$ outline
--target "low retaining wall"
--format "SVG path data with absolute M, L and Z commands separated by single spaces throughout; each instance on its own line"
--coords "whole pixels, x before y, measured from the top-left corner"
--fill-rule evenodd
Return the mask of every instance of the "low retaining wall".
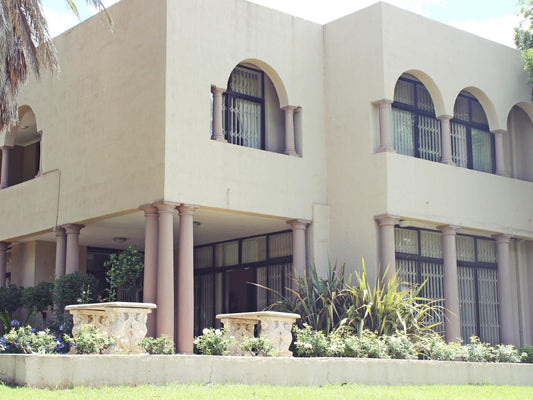
M 128 355 L 24 355 L 0 354 L 0 380 L 7 383 L 40 387 L 70 387 L 78 385 L 93 386 L 180 383 L 230 383 L 286 385 L 315 385 L 348 383 L 363 384 L 419 385 L 424 384 L 464 384 L 533 385 L 533 364 L 511 364 L 369 359 L 331 358 L 296 358 L 284 357 L 264 358 L 221 356 L 178 355 L 170 356 Z

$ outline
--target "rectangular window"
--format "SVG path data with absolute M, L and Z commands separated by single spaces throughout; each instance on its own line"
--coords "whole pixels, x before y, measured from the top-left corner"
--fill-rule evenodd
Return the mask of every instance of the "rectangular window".
M 282 232 L 244 238 L 213 244 L 195 247 L 194 253 L 195 271 L 195 335 L 200 334 L 203 328 L 219 326 L 219 322 L 215 318 L 217 314 L 224 313 L 261 310 L 278 300 L 278 296 L 274 292 L 254 286 L 248 282 L 257 283 L 285 295 L 292 275 L 292 231 Z
M 499 330 L 496 257 L 494 240 L 466 235 L 456 235 L 456 245 L 461 325 L 461 336 L 466 340 L 473 335 L 479 336 L 481 340 L 493 343 L 499 343 Z M 444 281 L 443 258 L 441 246 L 442 236 L 440 232 L 413 228 L 395 228 L 396 262 L 400 278 L 411 284 L 418 284 L 427 281 L 423 291 L 425 297 L 435 300 L 443 300 L 438 303 L 444 307 Z M 444 333 L 444 325 L 439 332 Z

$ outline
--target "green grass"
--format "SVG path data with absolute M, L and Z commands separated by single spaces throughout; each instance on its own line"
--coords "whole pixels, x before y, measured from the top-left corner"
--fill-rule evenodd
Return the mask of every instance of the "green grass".
M 223 400 L 228 399 L 234 400 L 243 399 L 291 399 L 300 400 L 325 399 L 329 400 L 364 399 L 419 399 L 423 400 L 472 399 L 486 400 L 495 399 L 533 399 L 533 387 L 477 385 L 473 386 L 459 385 L 405 386 L 334 385 L 318 387 L 283 387 L 259 385 L 248 386 L 231 384 L 223 385 L 181 385 L 174 384 L 162 386 L 145 385 L 134 387 L 105 387 L 97 388 L 77 387 L 70 389 L 37 389 L 25 387 L 16 387 L 0 386 L 0 399 L 16 400 L 21 399 L 37 399 L 41 400 L 52 399 L 99 399 L 203 399 Z

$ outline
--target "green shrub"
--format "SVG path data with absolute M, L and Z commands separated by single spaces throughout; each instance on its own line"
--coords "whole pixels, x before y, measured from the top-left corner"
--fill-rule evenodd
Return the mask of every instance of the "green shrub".
M 202 335 L 195 338 L 194 343 L 196 349 L 200 354 L 209 355 L 224 355 L 228 354 L 229 347 L 233 344 L 233 340 L 227 338 L 224 329 L 204 328 L 202 334 Z
M 33 287 L 28 287 L 23 289 L 21 298 L 23 305 L 29 310 L 28 318 L 33 315 L 39 312 L 41 313 L 44 322 L 46 325 L 46 314 L 45 312 L 48 308 L 53 306 L 53 295 L 54 283 L 43 281 Z
M 243 340 L 240 346 L 242 350 L 246 352 L 249 355 L 254 356 L 269 357 L 277 355 L 277 352 L 275 348 L 273 343 L 267 338 L 261 337 L 253 337 L 251 338 L 247 338 Z
M 26 354 L 51 354 L 57 352 L 59 343 L 54 335 L 48 330 L 37 332 L 29 326 L 23 327 L 13 328 L 9 333 L 4 336 L 5 343 L 14 349 Z
M 385 346 L 387 354 L 394 359 L 418 359 L 418 353 L 415 346 L 413 342 L 407 335 L 403 333 L 398 332 L 392 335 L 383 336 L 382 340 Z
M 329 347 L 328 340 L 324 332 L 315 330 L 310 325 L 304 324 L 303 328 L 294 327 L 293 331 L 296 337 L 294 344 L 294 352 L 297 357 L 325 357 L 329 355 L 328 348 Z
M 404 289 L 397 273 L 391 278 L 387 279 L 387 270 L 372 286 L 368 280 L 364 259 L 362 273 L 355 272 L 357 285 L 353 286 L 348 283 L 347 288 L 343 291 L 346 307 L 345 315 L 347 327 L 358 333 L 367 330 L 374 332 L 379 336 L 386 335 L 392 335 L 398 332 L 418 335 L 426 331 L 430 331 L 442 322 L 427 323 L 432 320 L 439 320 L 442 313 L 442 307 L 438 306 L 435 302 L 419 296 L 424 284 L 416 287 L 411 286 Z
M 78 354 L 100 354 L 105 350 L 109 348 L 115 344 L 113 340 L 100 332 L 97 328 L 89 324 L 85 324 L 80 326 L 80 332 L 73 338 L 66 335 L 64 337 L 64 341 L 75 347 Z
M 133 299 L 137 300 L 138 293 L 142 290 L 143 285 L 144 259 L 143 255 L 130 245 L 127 249 L 117 254 L 111 254 L 109 260 L 104 263 L 105 268 L 109 268 L 106 273 L 106 280 L 109 284 L 108 295 L 109 300 L 113 301 L 117 299 L 117 291 L 120 291 L 127 300 Z
M 435 333 L 422 336 L 420 340 L 416 344 L 419 353 L 423 359 L 445 361 L 453 361 L 462 359 L 466 357 L 466 349 L 460 343 L 452 342 L 448 344 L 444 340 L 439 334 Z
M 512 345 L 507 345 L 499 344 L 494 348 L 493 353 L 493 359 L 495 362 L 506 363 L 520 363 L 522 360 L 522 353 Z
M 494 360 L 494 356 L 493 354 L 495 349 L 488 343 L 484 343 L 476 336 L 470 336 L 470 343 L 464 346 L 466 351 L 465 356 L 465 361 L 476 362 L 489 362 Z
M 12 315 L 16 311 L 22 307 L 22 289 L 14 285 L 10 285 L 6 287 L 0 287 L 0 319 L 3 325 L 4 331 L 5 332 L 9 331 L 11 327 L 11 322 L 13 319 Z
M 175 347 L 173 342 L 168 336 L 163 334 L 159 338 L 147 337 L 143 338 L 138 345 L 148 353 L 151 354 L 162 354 L 169 355 L 175 353 Z
M 519 349 L 519 352 L 522 356 L 522 362 L 529 363 L 533 363 L 533 346 L 531 345 L 525 345 L 525 346 Z
M 76 273 L 64 275 L 55 280 L 53 298 L 59 314 L 63 314 L 65 306 L 69 305 L 78 304 L 92 303 L 96 301 L 96 299 L 98 284 L 96 278 L 92 275 L 75 272 Z
M 328 267 L 328 274 L 326 278 L 320 278 L 314 264 L 309 266 L 308 272 L 304 270 L 304 275 L 292 278 L 295 288 L 287 288 L 288 293 L 285 297 L 279 292 L 263 286 L 259 285 L 258 286 L 271 291 L 275 293 L 280 300 L 268 307 L 269 310 L 296 313 L 302 317 L 296 322 L 301 329 L 306 324 L 318 331 L 329 332 L 337 328 L 344 317 L 345 309 L 345 300 L 341 293 L 345 287 L 345 265 L 338 269 L 336 265 L 332 266 L 331 263 Z

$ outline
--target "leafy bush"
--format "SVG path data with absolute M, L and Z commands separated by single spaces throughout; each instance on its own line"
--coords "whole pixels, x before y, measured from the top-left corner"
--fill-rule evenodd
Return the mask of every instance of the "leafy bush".
M 151 354 L 164 354 L 169 355 L 175 353 L 175 347 L 173 342 L 168 336 L 163 334 L 158 338 L 146 337 L 141 340 L 138 345 L 148 353 Z
M 111 254 L 109 261 L 104 262 L 104 266 L 110 269 L 106 273 L 106 280 L 110 286 L 108 293 L 110 301 L 117 299 L 117 291 L 120 290 L 124 295 L 126 299 L 136 299 L 138 293 L 142 290 L 143 284 L 143 274 L 144 268 L 143 255 L 130 245 L 127 249 L 117 254 Z
M 197 351 L 198 352 L 205 355 L 224 355 L 228 354 L 229 347 L 233 344 L 233 340 L 226 337 L 224 329 L 204 328 L 201 336 L 197 336 L 194 340 L 194 344 Z
M 292 278 L 295 288 L 287 288 L 288 293 L 285 297 L 281 293 L 269 288 L 259 285 L 258 286 L 271 291 L 275 293 L 280 300 L 268 307 L 268 309 L 283 312 L 288 312 L 300 314 L 301 318 L 297 323 L 300 328 L 303 328 L 305 324 L 318 331 L 330 332 L 338 327 L 345 314 L 345 299 L 341 293 L 345 287 L 345 267 L 344 265 L 338 269 L 336 265 L 332 266 L 331 263 L 328 267 L 328 274 L 326 278 L 320 278 L 314 264 L 309 266 L 309 272 L 304 271 L 304 275 Z
M 109 348 L 115 344 L 113 340 L 100 332 L 97 328 L 89 324 L 85 324 L 80 326 L 80 331 L 73 339 L 67 335 L 64 336 L 64 341 L 75 347 L 78 354 L 100 354 L 105 350 Z
M 60 348 L 63 342 L 57 338 L 48 330 L 37 332 L 29 326 L 23 327 L 13 328 L 9 333 L 4 336 L 5 345 L 17 350 L 22 353 L 29 354 L 49 354 L 56 353 Z
M 529 363 L 533 363 L 533 346 L 531 345 L 525 345 L 525 346 L 521 348 L 518 350 L 521 355 L 522 355 L 522 362 Z
M 494 348 L 493 353 L 493 358 L 495 362 L 512 363 L 520 363 L 522 360 L 522 353 L 513 346 L 511 345 L 507 345 L 499 344 Z
M 304 324 L 304 327 L 301 329 L 295 326 L 293 329 L 296 339 L 294 343 L 294 352 L 297 357 L 325 357 L 329 355 L 329 345 L 327 337 L 324 332 L 315 330 L 308 324 Z
M 277 352 L 275 348 L 273 343 L 268 339 L 263 337 L 254 337 L 250 338 L 247 338 L 243 340 L 240 346 L 243 351 L 252 356 L 256 356 L 269 357 L 277 355 Z
M 431 320 L 439 320 L 442 310 L 435 302 L 419 296 L 424 284 L 416 287 L 410 286 L 404 289 L 397 273 L 388 280 L 386 271 L 382 277 L 378 277 L 374 285 L 369 284 L 364 259 L 362 273 L 355 272 L 357 286 L 352 286 L 348 283 L 343 295 L 346 299 L 347 308 L 345 312 L 346 320 L 346 326 L 358 333 L 367 330 L 374 332 L 379 336 L 386 335 L 393 335 L 397 332 L 402 332 L 406 334 L 419 334 L 425 331 L 430 331 L 442 322 L 427 324 Z
M 15 311 L 22 307 L 22 289 L 14 285 L 10 285 L 7 287 L 0 287 L 0 319 L 3 325 L 5 332 L 9 330 L 11 326 L 12 316 Z
M 62 314 L 66 305 L 92 303 L 96 301 L 96 297 L 98 285 L 96 278 L 93 276 L 88 274 L 84 274 L 78 271 L 72 274 L 65 275 L 56 279 L 53 293 L 54 303 L 56 304 L 58 313 Z
M 452 342 L 448 344 L 444 340 L 439 334 L 433 333 L 435 334 L 425 335 L 417 342 L 417 348 L 422 358 L 430 360 L 449 361 L 459 360 L 465 358 L 466 354 L 465 348 L 460 343 Z
M 489 343 L 485 343 L 481 342 L 477 336 L 470 336 L 470 343 L 465 346 L 465 360 L 472 362 L 489 362 L 494 360 L 494 349 Z
M 38 312 L 40 312 L 46 325 L 46 315 L 45 310 L 53 306 L 53 295 L 54 283 L 43 281 L 33 287 L 28 287 L 23 289 L 21 299 L 23 304 L 29 311 L 28 318 L 32 315 L 34 315 Z
M 368 330 L 364 330 L 358 335 L 350 335 L 346 337 L 346 347 L 344 355 L 348 357 L 371 358 L 390 358 L 387 345 L 375 333 Z
M 314 265 L 309 267 L 309 274 L 305 273 L 303 277 L 294 278 L 296 289 L 287 288 L 289 294 L 283 298 L 279 292 L 272 290 L 282 299 L 267 308 L 276 311 L 299 313 L 301 318 L 297 325 L 301 328 L 306 324 L 318 331 L 329 333 L 341 327 L 360 333 L 366 329 L 381 335 L 392 335 L 399 331 L 408 334 L 419 334 L 432 329 L 439 325 L 443 309 L 435 302 L 420 296 L 423 285 L 405 288 L 396 273 L 391 279 L 379 276 L 373 286 L 369 283 L 365 265 L 363 259 L 362 273 L 355 272 L 356 284 L 352 285 L 352 274 L 345 278 L 345 267 L 329 266 L 327 278 L 320 278 Z M 429 321 L 439 321 L 435 323 Z
M 409 338 L 406 334 L 398 332 L 397 331 L 394 335 L 383 336 L 383 342 L 385 346 L 387 354 L 394 359 L 418 359 L 418 353 L 416 349 L 415 345 Z

